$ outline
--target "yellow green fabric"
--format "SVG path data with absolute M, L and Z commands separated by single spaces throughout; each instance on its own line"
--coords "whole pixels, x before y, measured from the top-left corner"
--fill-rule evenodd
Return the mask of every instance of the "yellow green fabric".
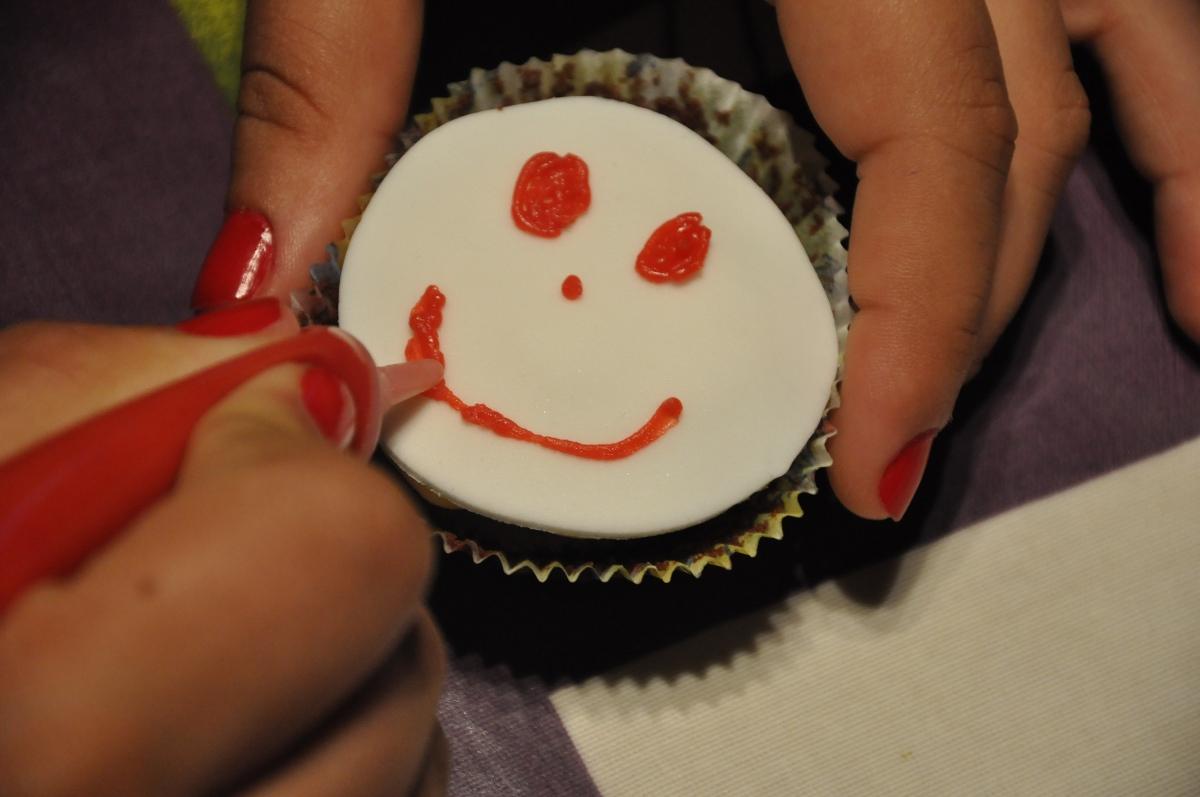
M 240 63 L 245 11 L 245 0 L 171 0 L 171 4 L 177 11 L 208 65 L 220 89 L 232 105 L 236 101 L 240 72 Z

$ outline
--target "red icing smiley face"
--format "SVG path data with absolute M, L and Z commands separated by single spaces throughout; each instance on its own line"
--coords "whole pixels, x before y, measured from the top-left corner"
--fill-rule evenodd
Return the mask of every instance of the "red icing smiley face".
M 519 174 L 513 194 L 511 213 L 517 228 L 541 237 L 555 238 L 585 212 L 591 200 L 587 166 L 582 159 L 572 154 L 561 156 L 551 152 L 539 152 L 528 159 Z M 582 443 L 532 432 L 484 403 L 467 404 L 443 380 L 424 395 L 452 406 L 466 422 L 491 430 L 497 435 L 538 445 L 554 451 L 588 459 L 611 460 L 627 458 L 660 438 L 678 422 L 684 406 L 676 396 L 663 401 L 648 422 L 627 437 L 615 443 Z M 683 282 L 693 277 L 702 268 L 712 234 L 699 213 L 683 213 L 657 227 L 636 259 L 636 272 L 650 282 Z M 435 359 L 445 365 L 439 334 L 446 297 L 432 284 L 412 309 L 408 320 L 412 335 L 405 348 L 406 360 Z M 582 282 L 577 275 L 569 275 L 562 284 L 563 297 L 574 301 L 582 296 Z
M 692 526 L 734 505 L 787 471 L 820 421 L 837 367 L 837 342 L 828 301 L 791 225 L 756 184 L 706 140 L 668 118 L 624 103 L 589 97 L 559 99 L 470 114 L 444 124 L 421 139 L 396 162 L 367 207 L 345 257 L 339 299 L 340 322 L 381 363 L 432 356 L 446 363 L 445 383 L 386 417 L 381 446 L 411 478 L 462 508 L 508 523 L 575 536 L 629 538 Z

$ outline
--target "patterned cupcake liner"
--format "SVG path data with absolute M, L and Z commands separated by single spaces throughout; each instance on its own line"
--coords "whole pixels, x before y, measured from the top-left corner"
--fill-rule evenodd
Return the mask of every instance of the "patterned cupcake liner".
M 839 365 L 824 416 L 836 407 L 847 330 L 852 316 L 846 278 L 845 228 L 838 221 L 841 209 L 832 197 L 836 187 L 825 171 L 826 162 L 816 149 L 813 137 L 798 127 L 790 116 L 733 82 L 682 61 L 615 50 L 554 56 L 548 61 L 532 59 L 523 64 L 503 63 L 492 70 L 474 69 L 467 80 L 449 85 L 447 96 L 432 100 L 430 112 L 420 115 L 398 136 L 397 151 L 387 157 L 388 169 L 423 136 L 450 120 L 470 113 L 555 97 L 589 95 L 629 102 L 667 115 L 701 135 L 760 185 L 793 226 L 831 303 L 839 345 Z M 782 538 L 785 518 L 801 518 L 800 495 L 816 493 L 815 472 L 832 463 L 825 444 L 833 432 L 824 420 L 786 473 L 744 501 L 697 527 L 639 540 L 603 541 L 570 539 L 499 523 L 463 510 L 450 510 L 432 505 L 413 493 L 431 518 L 446 554 L 467 553 L 478 564 L 494 558 L 508 575 L 527 570 L 544 583 L 557 570 L 572 583 L 589 573 L 604 583 L 618 576 L 638 584 L 648 576 L 667 582 L 681 569 L 697 577 L 710 565 L 729 570 L 736 555 L 756 556 L 761 540 Z M 293 296 L 293 308 L 305 323 L 335 323 L 340 266 L 360 216 L 343 223 L 345 238 L 328 248 L 328 260 L 311 268 L 312 288 Z M 370 193 L 359 200 L 361 209 L 370 201 Z M 373 178 L 376 188 L 387 171 Z

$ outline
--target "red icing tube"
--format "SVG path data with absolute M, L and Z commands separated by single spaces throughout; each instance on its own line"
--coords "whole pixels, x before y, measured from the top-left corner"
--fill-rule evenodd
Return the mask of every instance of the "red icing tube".
M 628 457 L 656 441 L 678 422 L 684 406 L 678 398 L 671 397 L 662 402 L 648 422 L 628 437 L 615 443 L 591 444 L 537 434 L 521 426 L 501 413 L 483 404 L 468 404 L 453 392 L 444 380 L 425 393 L 427 397 L 447 403 L 468 422 L 490 430 L 498 435 L 534 444 L 569 455 L 596 460 L 616 460 Z M 413 335 L 406 345 L 406 360 L 435 359 L 445 365 L 445 357 L 440 348 L 439 331 L 442 321 L 442 312 L 446 299 L 436 286 L 430 285 L 410 313 L 410 325 Z
M 117 535 L 143 511 L 173 488 L 194 428 L 211 407 L 248 380 L 279 364 L 294 363 L 320 367 L 339 377 L 353 395 L 357 427 L 352 448 L 365 460 L 378 440 L 380 409 L 379 389 L 371 362 L 351 338 L 329 328 L 311 327 L 300 334 L 251 351 L 146 393 L 72 426 L 0 463 L 0 614 L 27 588 L 43 578 L 65 576 Z

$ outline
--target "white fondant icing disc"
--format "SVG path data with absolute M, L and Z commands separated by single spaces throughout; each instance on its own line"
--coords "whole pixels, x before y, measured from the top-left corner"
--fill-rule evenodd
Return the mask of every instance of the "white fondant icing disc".
M 447 296 L 441 333 L 448 385 L 467 403 L 485 403 L 534 432 L 584 442 L 618 442 L 644 424 L 663 400 L 674 395 L 684 403 L 680 422 L 659 440 L 625 460 L 584 460 L 506 438 L 466 422 L 445 403 L 420 398 L 393 412 L 385 421 L 383 445 L 406 472 L 466 509 L 518 525 L 582 537 L 629 538 L 684 528 L 718 514 L 785 472 L 820 421 L 835 376 L 837 343 L 828 301 L 791 226 L 754 182 L 698 135 L 664 116 L 628 104 L 595 98 L 562 98 L 467 115 L 429 133 L 398 161 L 374 196 L 352 238 L 341 283 L 339 323 L 363 342 L 380 364 L 403 361 L 410 310 L 431 283 Z M 589 165 L 591 208 L 557 239 L 542 239 L 516 229 L 509 212 L 514 183 L 526 159 L 540 151 L 577 154 Z M 683 284 L 652 284 L 635 273 L 635 259 L 651 232 L 670 217 L 699 211 L 713 236 L 701 275 Z M 559 290 L 569 273 L 582 278 L 583 298 L 568 302 Z

